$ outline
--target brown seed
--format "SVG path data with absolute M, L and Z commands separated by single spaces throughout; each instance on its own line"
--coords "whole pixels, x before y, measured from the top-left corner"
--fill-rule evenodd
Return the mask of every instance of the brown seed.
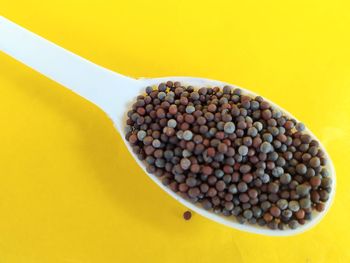
M 295 213 L 296 218 L 299 219 L 303 219 L 305 216 L 305 211 L 302 209 L 301 209 Z
M 220 180 L 216 183 L 216 189 L 219 191 L 223 191 L 226 187 L 226 185 L 224 181 Z
M 243 130 L 247 128 L 247 125 L 245 121 L 239 121 L 237 124 L 237 128 Z
M 284 134 L 279 134 L 277 137 L 277 138 L 280 142 L 285 143 L 287 140 L 287 136 Z
M 207 192 L 207 194 L 209 197 L 213 197 L 217 195 L 217 190 L 214 188 L 212 187 L 211 186 Z
M 318 176 L 313 176 L 312 178 L 311 176 L 309 183 L 310 181 L 310 185 L 314 188 L 316 188 L 320 186 L 321 184 L 321 178 Z
M 272 221 L 273 217 L 270 213 L 265 213 L 263 216 L 264 220 L 267 222 L 268 222 Z
M 159 149 L 155 150 L 153 154 L 155 158 L 162 158 L 163 156 L 163 151 L 164 150 Z
M 239 182 L 240 178 L 240 174 L 236 172 L 235 171 L 232 175 L 232 182 L 236 182 L 235 183 Z
M 198 117 L 196 121 L 198 125 L 202 125 L 206 124 L 206 119 L 204 117 L 200 116 L 201 117 Z
M 153 146 L 149 145 L 145 147 L 144 150 L 147 156 L 148 155 L 152 155 L 154 153 L 155 149 Z
M 179 115 L 176 116 L 176 121 L 179 123 L 183 123 L 184 121 L 184 116 L 179 114 Z
M 233 169 L 232 166 L 228 165 L 225 165 L 223 168 L 224 173 L 229 174 L 233 173 Z
M 303 162 L 307 163 L 312 157 L 309 153 L 304 153 L 301 158 L 302 158 Z
M 311 198 L 312 202 L 317 203 L 319 203 L 320 199 L 320 196 L 318 192 L 316 191 L 312 191 L 311 194 Z
M 304 225 L 306 223 L 305 219 L 299 219 L 298 222 L 300 225 Z
M 260 146 L 262 142 L 262 139 L 259 137 L 255 137 L 253 140 L 253 144 L 252 144 L 254 148 L 258 149 Z
M 269 183 L 268 186 L 268 192 L 273 193 L 277 193 L 279 189 L 279 185 L 276 183 Z
M 223 143 L 220 143 L 218 146 L 218 151 L 221 153 L 226 153 L 228 149 L 227 145 Z
M 271 119 L 272 115 L 271 111 L 268 109 L 262 111 L 262 115 L 261 115 L 264 120 L 268 120 Z
M 328 201 L 329 197 L 329 195 L 327 191 L 325 190 L 321 190 L 320 192 L 319 190 L 320 200 L 324 202 L 327 201 Z
M 207 193 L 209 189 L 209 186 L 206 184 L 204 183 L 200 185 L 200 189 L 202 193 Z
M 213 169 L 209 166 L 204 166 L 202 169 L 202 173 L 206 175 L 211 175 L 213 173 Z
M 285 199 L 289 199 L 290 194 L 289 193 L 288 191 L 283 191 L 283 193 L 282 191 L 280 195 L 281 197 L 281 198 Z
M 177 192 L 178 188 L 178 183 L 173 181 L 173 182 L 170 183 L 169 186 L 172 191 Z M 163 171 L 161 170 L 160 170 L 161 172 Z
M 216 206 L 220 205 L 221 202 L 219 197 L 217 196 L 215 196 L 211 198 L 211 201 L 214 206 Z
M 190 188 L 188 192 L 188 195 L 192 198 L 193 198 L 197 197 L 200 193 L 200 189 L 197 187 L 193 187 L 195 188 Z
M 156 113 L 157 117 L 161 119 L 164 118 L 165 118 L 166 114 L 165 116 L 165 112 L 164 109 L 160 108 L 156 111 Z
M 267 168 L 267 169 L 272 170 L 275 168 L 275 163 L 271 161 L 267 162 L 267 166 L 266 164 Z
M 240 111 L 238 107 L 236 105 L 232 105 L 231 108 L 231 113 L 233 117 L 236 117 L 240 115 Z
M 258 191 L 255 189 L 249 189 L 248 192 L 248 194 L 250 198 L 257 198 L 258 194 Z
M 168 127 L 164 127 L 163 131 L 168 137 L 169 135 L 169 137 L 174 135 L 175 133 L 175 129 L 173 128 Z
M 189 142 L 186 142 L 186 144 L 185 148 L 190 152 L 192 152 L 193 151 L 195 147 L 195 143 L 191 141 L 187 141 Z
M 279 200 L 279 196 L 277 194 L 273 193 L 272 193 L 268 195 L 268 199 L 272 202 L 275 203 Z
M 197 134 L 198 135 L 196 135 L 193 137 L 193 141 L 197 144 L 204 142 L 203 141 L 203 137 L 202 136 Z
M 270 104 L 266 101 L 261 101 L 260 105 L 260 109 L 264 110 L 269 108 L 270 106 Z
M 177 81 L 175 82 L 174 83 L 174 87 L 176 87 L 176 88 L 181 86 L 181 83 Z
M 137 110 L 137 112 L 138 114 L 143 116 L 143 114 L 144 116 L 146 112 L 145 108 L 141 107 L 140 106 Z
M 210 146 L 207 150 L 207 155 L 210 157 L 214 157 L 216 153 L 215 148 L 211 147 Z
M 186 220 L 190 220 L 192 216 L 192 213 L 190 211 L 186 211 L 185 213 L 184 211 L 183 218 Z
M 233 199 L 233 194 L 229 193 L 225 194 L 225 197 L 224 197 L 226 201 L 232 201 Z
M 311 136 L 307 134 L 304 134 L 300 136 L 301 141 L 304 143 L 309 144 L 312 140 Z
M 215 185 L 215 184 L 217 181 L 217 177 L 216 177 L 212 175 L 210 176 L 209 176 L 207 181 L 209 185 Z
M 324 211 L 325 207 L 326 206 L 322 203 L 318 203 L 316 206 L 316 210 L 319 212 L 320 212 Z
M 291 121 L 286 121 L 284 125 L 284 127 L 288 130 L 292 129 L 294 127 L 294 123 Z
M 170 107 L 170 103 L 166 101 L 164 101 L 161 103 L 161 107 L 165 109 L 168 109 Z
M 167 81 L 166 84 L 167 87 L 172 87 L 174 85 L 172 81 Z
M 179 184 L 179 188 L 178 186 L 180 192 L 187 192 L 189 187 L 188 186 L 187 184 L 183 183 Z
M 186 114 L 184 118 L 185 122 L 186 122 L 189 124 L 195 123 L 194 122 L 195 119 L 194 116 L 190 114 Z
M 199 173 L 200 171 L 200 165 L 196 164 L 192 164 L 190 168 L 190 171 L 193 173 Z
M 279 217 L 281 213 L 281 211 L 278 207 L 274 206 L 273 205 L 270 209 L 270 214 L 274 217 Z
M 186 106 L 188 103 L 188 99 L 186 97 L 182 97 L 181 96 L 180 101 L 181 104 Z
M 248 189 L 248 185 L 244 182 L 239 182 L 237 186 L 238 191 L 244 193 L 242 192 L 246 192 Z
M 240 166 L 240 172 L 244 174 L 247 173 L 249 173 L 251 169 L 251 166 L 247 164 L 244 164 Z
M 195 118 L 198 118 L 203 115 L 203 112 L 199 110 L 196 110 L 193 114 Z M 202 105 L 199 105 L 195 106 L 198 108 L 198 106 L 202 107 L 200 106 Z
M 137 136 L 136 134 L 132 134 L 129 138 L 129 142 L 132 144 L 134 144 L 138 141 Z
M 232 142 L 231 144 L 231 140 L 227 139 L 223 139 L 222 142 L 228 146 L 228 147 L 231 146 Z M 223 135 L 224 137 L 224 133 L 222 132 L 217 132 Z
M 311 167 L 316 168 L 320 166 L 320 159 L 318 157 L 314 157 L 310 159 L 309 163 Z
M 217 108 L 215 104 L 210 104 L 207 109 L 208 109 L 209 112 L 215 112 Z
M 249 201 L 249 197 L 248 194 L 244 193 L 241 193 L 239 196 L 239 200 L 243 203 L 247 203 Z
M 242 179 L 243 179 L 244 182 L 248 183 L 252 182 L 253 179 L 253 175 L 251 173 L 248 173 L 244 174 Z M 252 190 L 254 190 L 253 188 Z
M 295 190 L 291 190 L 290 193 L 290 198 L 291 200 L 295 200 L 299 199 L 300 196 L 299 196 Z

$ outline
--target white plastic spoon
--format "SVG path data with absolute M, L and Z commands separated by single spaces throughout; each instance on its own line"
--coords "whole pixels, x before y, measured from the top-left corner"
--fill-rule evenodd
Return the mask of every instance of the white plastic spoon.
M 147 79 L 135 79 L 119 74 L 97 65 L 66 50 L 0 16 L 0 50 L 21 62 L 76 93 L 82 97 L 90 101 L 102 109 L 111 118 L 129 150 L 137 162 L 148 176 L 160 187 L 171 196 L 184 205 L 195 212 L 212 220 L 237 229 L 253 233 L 275 236 L 284 236 L 297 234 L 309 229 L 320 221 L 328 211 L 334 197 L 335 191 L 335 171 L 332 163 L 324 147 L 320 146 L 325 153 L 328 160 L 328 168 L 333 182 L 331 195 L 324 211 L 320 213 L 315 213 L 312 220 L 294 230 L 271 230 L 257 226 L 239 224 L 231 217 L 225 217 L 209 212 L 190 202 L 182 198 L 163 185 L 158 178 L 151 174 L 147 173 L 144 165 L 136 156 L 132 151 L 128 142 L 124 139 L 125 135 L 124 128 L 125 126 L 126 114 L 131 104 L 136 97 L 141 94 L 144 88 L 167 80 L 178 81 L 187 85 L 191 85 L 195 87 L 210 86 L 222 86 L 226 85 L 237 86 L 219 81 L 200 78 L 188 77 L 170 77 Z M 296 119 L 290 113 L 270 101 L 269 102 L 275 107 L 279 109 L 287 115 Z M 241 88 L 246 94 L 257 95 L 248 90 Z M 311 131 L 307 131 L 313 138 L 317 140 Z

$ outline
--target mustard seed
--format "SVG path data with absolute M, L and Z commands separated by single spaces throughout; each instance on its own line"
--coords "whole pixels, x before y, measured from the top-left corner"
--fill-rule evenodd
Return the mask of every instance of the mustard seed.
M 184 211 L 183 218 L 186 220 L 190 220 L 192 216 L 192 213 L 190 211 L 186 211 L 185 213 Z

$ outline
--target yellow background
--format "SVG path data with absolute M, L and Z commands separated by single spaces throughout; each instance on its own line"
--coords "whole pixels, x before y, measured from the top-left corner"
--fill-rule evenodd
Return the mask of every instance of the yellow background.
M 228 0 L 202 1 L 172 0 L 103 1 L 92 0 L 78 1 L 0 0 L 0 14 L 61 45 L 99 64 L 121 73 L 137 77 L 150 77 L 184 75 L 212 78 L 237 84 L 265 96 L 293 113 L 307 124 L 327 147 L 337 170 L 337 192 L 335 202 L 329 213 L 319 225 L 307 233 L 287 238 L 265 237 L 241 232 L 227 228 L 196 215 L 188 223 L 181 218 L 185 208 L 164 193 L 145 175 L 130 156 L 108 118 L 98 108 L 3 54 L 0 57 L 0 262 L 65 262 L 69 263 L 102 262 L 310 262 L 323 263 L 350 262 L 350 177 L 349 173 L 350 137 L 350 7 L 349 1 L 236 1 Z

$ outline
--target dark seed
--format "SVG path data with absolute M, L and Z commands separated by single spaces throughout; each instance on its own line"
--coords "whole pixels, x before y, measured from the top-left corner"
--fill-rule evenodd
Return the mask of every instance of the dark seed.
M 304 184 L 300 185 L 299 184 L 296 188 L 296 191 L 298 195 L 302 197 L 308 195 L 311 189 L 312 188 L 308 185 Z
M 317 157 L 313 157 L 310 161 L 309 163 L 311 167 L 316 168 L 320 166 L 320 159 Z
M 190 220 L 192 216 L 192 213 L 190 211 L 186 211 L 185 213 L 184 211 L 183 218 L 186 220 Z
M 279 217 L 281 213 L 281 211 L 278 207 L 274 206 L 270 208 L 270 214 L 275 217 Z
M 270 143 L 268 142 L 263 142 L 260 147 L 260 151 L 264 153 L 269 153 L 272 149 L 272 147 Z

